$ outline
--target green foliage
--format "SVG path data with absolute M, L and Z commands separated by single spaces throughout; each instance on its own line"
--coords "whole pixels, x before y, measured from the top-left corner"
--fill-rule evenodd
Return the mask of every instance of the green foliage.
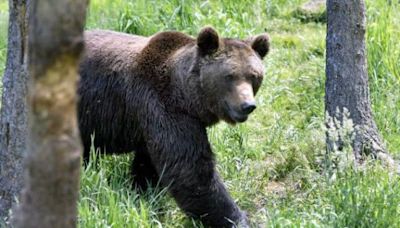
M 149 36 L 159 31 L 172 30 L 184 31 L 194 36 L 204 25 L 212 25 L 224 36 L 243 38 L 267 31 L 272 39 L 272 49 L 265 61 L 266 72 L 263 84 L 257 96 L 258 107 L 247 122 L 233 127 L 223 123 L 209 129 L 209 136 L 218 161 L 218 169 L 232 195 L 243 209 L 248 212 L 253 223 L 268 227 L 400 227 L 400 191 L 399 184 L 400 178 L 378 164 L 368 164 L 356 168 L 346 160 L 349 156 L 337 154 L 325 155 L 324 107 L 325 59 L 325 25 L 316 23 L 303 23 L 298 19 L 292 17 L 292 12 L 306 0 L 262 0 L 220 1 L 179 0 L 164 1 L 149 0 L 91 0 L 86 28 L 110 29 Z M 141 196 L 131 186 L 130 167 L 131 156 L 107 156 L 97 155 L 82 172 L 79 210 L 81 227 L 201 227 L 201 225 L 187 218 L 178 208 L 172 199 L 161 189 L 154 189 Z M 389 150 L 395 157 L 400 153 L 400 43 L 398 39 L 400 35 L 400 7 L 398 1 L 368 0 L 368 26 L 367 35 L 370 93 L 372 100 L 375 119 Z M 0 74 L 4 67 L 6 48 L 6 23 L 7 13 L 6 1 L 0 1 Z M 340 170 L 336 164 L 349 164 Z
M 338 217 L 332 219 L 332 223 L 337 227 L 400 227 L 400 221 L 398 218 L 400 211 L 399 203 L 400 199 L 399 182 L 400 178 L 396 175 L 389 173 L 379 165 L 370 164 L 365 171 L 358 171 L 353 169 L 349 169 L 339 175 L 333 184 L 324 194 L 333 207 L 334 214 Z
M 375 120 L 383 136 L 388 142 L 388 149 L 396 154 L 400 152 L 400 98 L 400 44 L 399 40 L 400 34 L 400 15 L 399 17 L 400 3 L 397 1 L 382 1 L 368 1 L 368 22 L 369 24 L 367 32 L 368 58 L 371 97 L 375 116 Z
M 5 67 L 6 57 L 7 40 L 8 18 L 8 14 L 6 1 L 0 1 L 0 77 L 3 75 Z M 2 87 L 2 82 L 0 82 L 0 94 L 1 96 L 2 92 L 3 85 Z M 1 106 L 1 101 L 0 104 Z
M 127 155 L 121 156 L 106 156 L 92 151 L 91 159 L 89 163 L 83 170 L 81 178 L 81 197 L 79 209 L 80 223 L 81 227 L 122 227 L 155 227 L 161 223 L 157 220 L 162 217 L 163 212 L 162 208 L 163 204 L 168 204 L 165 201 L 165 189 L 154 189 L 143 195 L 139 195 L 132 189 L 130 171 L 131 157 Z

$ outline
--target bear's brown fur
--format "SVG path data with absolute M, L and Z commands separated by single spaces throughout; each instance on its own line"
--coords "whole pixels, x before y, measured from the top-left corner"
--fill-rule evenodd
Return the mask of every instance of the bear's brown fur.
M 196 39 L 179 32 L 162 32 L 149 37 L 143 37 L 108 31 L 89 31 L 85 33 L 86 52 L 80 67 L 81 80 L 79 84 L 79 123 L 85 151 L 83 156 L 88 157 L 91 143 L 91 134 L 95 134 L 94 145 L 108 152 L 117 153 L 134 151 L 133 172 L 136 187 L 143 188 L 160 180 L 161 185 L 166 187 L 179 205 L 187 214 L 201 219 L 205 224 L 216 227 L 230 227 L 235 223 L 246 226 L 248 222 L 246 216 L 231 199 L 215 169 L 214 157 L 207 138 L 206 127 L 216 123 L 221 119 L 232 124 L 245 121 L 255 107 L 254 97 L 261 83 L 264 71 L 261 60 L 268 52 L 269 46 L 268 36 L 264 34 L 244 40 L 220 38 L 214 29 L 207 27 L 201 31 Z

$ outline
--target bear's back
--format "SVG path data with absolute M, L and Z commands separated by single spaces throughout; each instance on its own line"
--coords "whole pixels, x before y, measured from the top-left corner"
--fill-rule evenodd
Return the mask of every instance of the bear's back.
M 147 44 L 150 38 L 146 37 L 117 32 L 104 30 L 92 30 L 85 32 L 85 55 L 83 59 L 85 61 L 90 61 L 90 63 L 83 64 L 93 64 L 101 67 L 102 71 L 107 71 L 116 72 L 126 70 L 132 66 L 133 61 Z

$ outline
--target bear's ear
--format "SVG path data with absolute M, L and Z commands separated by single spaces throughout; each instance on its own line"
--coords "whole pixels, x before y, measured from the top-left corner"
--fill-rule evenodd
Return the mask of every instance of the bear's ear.
M 211 54 L 218 50 L 219 46 L 219 37 L 216 31 L 211 27 L 204 27 L 200 32 L 197 38 L 197 45 L 201 54 L 204 55 Z
M 269 36 L 266 34 L 260 34 L 260 35 L 253 37 L 248 38 L 245 42 L 249 44 L 252 48 L 261 58 L 262 59 L 268 54 L 270 46 L 269 40 Z

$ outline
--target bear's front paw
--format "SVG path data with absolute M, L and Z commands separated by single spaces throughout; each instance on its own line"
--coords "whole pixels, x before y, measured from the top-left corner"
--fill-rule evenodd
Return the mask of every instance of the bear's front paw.
M 238 228 L 250 228 L 249 220 L 247 216 L 247 213 L 243 211 L 241 211 L 241 215 L 237 222 L 237 224 L 233 227 Z

